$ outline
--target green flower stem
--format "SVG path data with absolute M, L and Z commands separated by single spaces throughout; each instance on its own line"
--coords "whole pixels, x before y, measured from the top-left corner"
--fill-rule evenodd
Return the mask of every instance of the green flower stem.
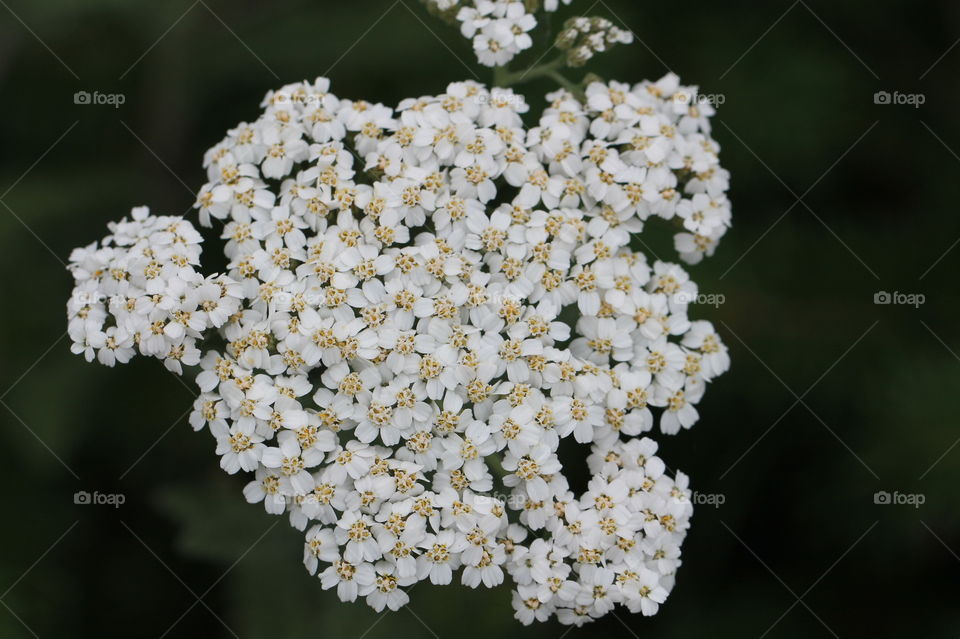
M 561 55 L 552 61 L 523 71 L 511 71 L 505 67 L 497 67 L 494 71 L 494 85 L 501 88 L 505 88 L 522 84 L 544 77 L 551 78 L 564 88 L 568 90 L 582 102 L 586 97 L 582 86 L 566 78 L 560 71 L 566 66 L 566 55 Z
M 569 91 L 581 102 L 586 102 L 586 95 L 584 90 L 582 84 L 578 84 L 570 80 L 558 71 L 553 71 L 548 75 Z
M 504 88 L 521 84 L 543 77 L 546 77 L 562 68 L 566 62 L 566 56 L 562 55 L 550 62 L 522 71 L 511 71 L 505 67 L 499 67 L 495 68 L 494 82 L 496 86 Z

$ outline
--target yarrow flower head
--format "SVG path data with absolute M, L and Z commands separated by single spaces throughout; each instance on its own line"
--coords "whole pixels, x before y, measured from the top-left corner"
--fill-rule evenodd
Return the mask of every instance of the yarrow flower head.
M 193 221 L 136 208 L 100 242 L 73 251 L 69 267 L 76 283 L 67 311 L 74 352 L 111 367 L 139 355 L 157 357 L 175 374 L 194 366 L 199 393 L 189 419 L 194 430 L 208 430 L 224 471 L 250 475 L 243 496 L 304 532 L 304 567 L 346 602 L 361 598 L 377 610 L 401 608 L 416 582 L 492 587 L 511 580 L 516 619 L 583 624 L 619 606 L 654 615 L 673 587 L 692 510 L 687 476 L 667 471 L 652 434 L 672 435 L 695 424 L 706 385 L 729 368 L 727 350 L 709 322 L 687 318 L 698 288 L 679 264 L 648 259 L 633 242 L 647 228 L 675 224 L 678 258 L 692 264 L 711 254 L 730 223 L 728 180 L 709 130 L 710 107 L 689 100 L 696 92 L 669 75 L 654 83 L 590 83 L 581 99 L 565 89 L 546 96 L 549 104 L 531 128 L 525 127 L 526 102 L 510 90 L 453 82 L 443 94 L 403 100 L 396 108 L 335 96 L 327 79 L 292 84 L 267 94 L 257 120 L 237 126 L 204 156 L 208 181 L 197 194 L 197 226 L 225 252 L 226 272 L 205 275 L 200 264 L 202 235 Z M 510 3 L 444 1 L 438 8 L 458 11 L 478 34 L 496 34 L 504 49 L 523 47 L 526 24 Z M 571 488 L 557 453 L 564 438 L 588 446 L 589 485 L 579 495 Z

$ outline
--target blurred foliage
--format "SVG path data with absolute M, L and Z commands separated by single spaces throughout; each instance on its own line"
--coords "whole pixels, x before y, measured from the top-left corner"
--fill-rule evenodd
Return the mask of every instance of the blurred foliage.
M 951 1 L 661 2 L 606 0 L 592 10 L 632 29 L 641 42 L 615 51 L 588 70 L 626 82 L 661 76 L 669 67 L 706 93 L 725 96 L 714 129 L 733 177 L 734 225 L 714 258 L 692 270 L 703 292 L 724 294 L 724 306 L 694 310 L 717 324 L 733 352 L 733 369 L 706 394 L 697 428 L 663 443 L 664 460 L 691 475 L 695 490 L 726 495 L 723 507 L 698 507 L 676 590 L 657 618 L 646 619 L 623 612 L 565 636 L 743 637 L 792 637 L 829 636 L 956 636 L 960 530 L 955 493 L 960 477 L 954 397 L 960 382 L 960 342 L 951 322 L 960 308 L 951 278 L 959 264 L 957 202 L 960 136 L 956 74 L 960 67 L 960 6 Z M 469 44 L 410 0 L 347 3 L 313 0 L 176 2 L 9 0 L 0 10 L 0 258 L 6 271 L 0 354 L 7 518 L 0 534 L 0 636 L 115 636 L 226 636 L 261 636 L 478 636 L 520 632 L 509 611 L 509 592 L 416 586 L 410 608 L 381 618 L 363 605 L 342 606 L 301 569 L 301 534 L 242 501 L 242 479 L 220 473 L 207 434 L 195 435 L 184 420 L 191 390 L 151 361 L 108 371 L 68 353 L 63 306 L 72 284 L 62 265 L 71 248 L 100 238 L 104 225 L 141 203 L 163 212 L 182 213 L 203 181 L 201 154 L 239 120 L 255 118 L 263 92 L 286 82 L 329 74 L 337 94 L 393 103 L 405 96 L 441 92 L 449 80 L 491 76 L 470 62 Z M 123 492 L 127 502 L 118 509 L 73 504 L 74 491 Z M 923 307 L 876 306 L 872 296 L 880 290 L 925 294 Z M 73 93 L 82 90 L 125 94 L 122 107 L 74 105 Z M 925 494 L 923 507 L 874 505 L 877 490 Z M 923 107 L 875 105 L 874 92 L 924 93 Z M 550 624 L 525 629 L 524 636 L 559 637 L 565 630 Z M 538 109 L 549 84 L 523 87 Z

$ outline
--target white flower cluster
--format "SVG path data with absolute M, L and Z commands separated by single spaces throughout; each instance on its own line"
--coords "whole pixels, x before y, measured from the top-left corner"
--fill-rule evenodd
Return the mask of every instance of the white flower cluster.
M 527 12 L 522 2 L 507 0 L 477 0 L 474 6 L 464 6 L 456 16 L 461 25 L 462 36 L 472 39 L 474 49 L 480 63 L 488 67 L 504 66 L 519 53 L 532 47 L 533 42 L 529 32 L 536 26 L 537 22 L 533 14 Z
M 730 222 L 726 177 L 709 132 L 709 108 L 690 101 L 695 92 L 670 75 L 656 83 L 590 85 L 585 105 L 563 90 L 552 95 L 536 126 L 526 129 L 520 116 L 528 110 L 519 95 L 469 82 L 452 84 L 439 96 L 405 100 L 396 108 L 333 96 L 327 80 L 296 84 L 267 95 L 259 119 L 237 127 L 205 156 L 208 179 L 197 202 L 201 224 L 221 229 L 227 273 L 204 278 L 197 273 L 199 235 L 187 221 L 135 211 L 133 220 L 111 226 L 112 236 L 71 256 L 78 290 L 68 307 L 74 349 L 109 365 L 139 353 L 190 364 L 203 352 L 192 426 L 210 428 L 224 471 L 255 473 L 244 494 L 306 533 L 304 564 L 346 602 L 363 596 L 376 610 L 399 608 L 409 599 L 404 589 L 421 580 L 450 583 L 492 587 L 512 577 L 516 617 L 525 623 L 550 617 L 580 625 L 620 605 L 653 615 L 672 587 L 692 509 L 685 475 L 668 476 L 647 431 L 671 434 L 693 425 L 706 384 L 729 367 L 726 350 L 709 323 L 686 317 L 698 288 L 679 265 L 649 260 L 630 243 L 652 217 L 684 225 L 675 245 L 688 262 L 710 253 Z M 562 438 L 591 446 L 588 489 L 574 495 L 557 455 Z
M 530 33 L 537 25 L 535 14 L 541 8 L 549 13 L 559 9 L 559 0 L 547 0 L 542 4 L 537 0 L 424 0 L 428 8 L 441 15 L 449 16 L 460 24 L 462 36 L 471 39 L 480 64 L 491 67 L 504 66 L 520 53 L 532 47 L 533 43 Z M 570 4 L 571 0 L 562 0 L 564 4 Z
M 108 366 L 129 361 L 137 350 L 143 355 L 162 359 L 169 370 L 182 375 L 182 365 L 196 366 L 202 357 L 197 342 L 206 330 L 223 326 L 240 307 L 243 295 L 240 286 L 228 278 L 220 276 L 204 277 L 194 268 L 199 265 L 201 236 L 193 226 L 181 217 L 152 217 L 145 206 L 133 209 L 132 219 L 109 224 L 110 233 L 101 243 L 74 250 L 70 257 L 70 268 L 76 284 L 68 306 L 68 332 L 73 342 L 72 351 Z

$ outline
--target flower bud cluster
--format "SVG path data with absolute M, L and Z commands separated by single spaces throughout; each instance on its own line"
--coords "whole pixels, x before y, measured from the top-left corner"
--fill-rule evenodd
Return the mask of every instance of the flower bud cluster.
M 565 24 L 564 28 L 557 37 L 555 43 L 557 48 L 566 52 L 566 60 L 569 67 L 583 67 L 595 54 L 604 52 L 616 44 L 630 44 L 633 40 L 632 33 L 616 26 L 609 20 L 599 17 L 578 17 L 569 19 Z

